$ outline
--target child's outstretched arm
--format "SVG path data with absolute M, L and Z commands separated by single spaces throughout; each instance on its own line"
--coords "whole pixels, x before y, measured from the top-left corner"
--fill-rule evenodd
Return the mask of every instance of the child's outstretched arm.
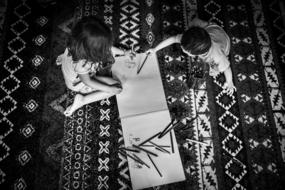
M 97 80 L 107 85 L 112 85 L 116 84 L 119 85 L 120 83 L 120 81 L 113 79 L 115 78 L 104 76 L 97 76 L 96 75 L 95 80 Z
M 161 42 L 155 47 L 146 51 L 148 53 L 154 53 L 168 46 L 173 44 L 174 43 L 180 43 L 181 39 L 181 36 L 183 35 L 179 34 L 175 36 L 172 36 L 166 39 Z
M 233 93 L 236 89 L 236 88 L 233 83 L 233 80 L 232 71 L 230 67 L 230 65 L 224 72 L 224 73 L 226 80 L 225 84 L 224 84 L 223 88 L 225 88 L 227 92 L 231 95 L 233 94 Z
M 119 83 L 113 79 L 111 82 L 112 79 L 110 78 L 108 78 L 108 80 L 109 84 L 106 84 L 107 81 L 104 82 L 99 79 L 100 80 L 96 80 L 96 76 L 93 80 L 93 78 L 90 78 L 89 74 L 79 74 L 79 77 L 82 82 L 88 86 L 94 89 L 101 91 L 107 92 L 113 94 L 117 94 L 121 92 L 122 88 L 115 84 Z M 113 84 L 111 83 L 114 82 Z M 106 81 L 106 78 L 105 79 Z
M 125 53 L 125 51 L 116 47 L 112 46 L 111 49 L 113 56 L 120 55 L 124 55 Z
M 216 51 L 218 52 L 215 56 L 215 62 L 218 63 L 217 70 L 218 68 L 218 72 L 217 75 L 220 72 L 224 74 L 226 80 L 223 87 L 226 91 L 228 94 L 232 95 L 236 88 L 234 85 L 233 80 L 233 76 L 230 63 L 227 57 L 223 52 L 218 49 L 220 51 Z

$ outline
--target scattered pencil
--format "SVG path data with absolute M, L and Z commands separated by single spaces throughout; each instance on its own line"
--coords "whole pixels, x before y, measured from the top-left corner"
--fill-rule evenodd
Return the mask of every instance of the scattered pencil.
M 134 157 L 141 162 L 141 163 L 149 168 L 151 167 L 142 160 L 142 159 L 137 156 L 138 155 L 133 154 Z
M 186 139 L 186 141 L 196 143 L 203 145 L 209 145 L 207 143 L 195 140 L 190 139 Z
M 144 141 L 139 144 L 138 146 L 141 146 L 147 142 L 151 140 L 161 134 L 160 133 L 159 131 L 158 133 L 157 133 Z
M 154 153 L 139 146 L 135 145 L 133 145 L 134 147 L 145 152 L 154 156 L 158 157 L 158 155 Z
M 190 122 L 191 124 L 196 118 L 197 120 L 198 115 L 197 115 L 194 117 L 189 121 L 187 121 L 187 125 L 179 129 L 180 130 L 186 130 L 193 127 L 194 126 L 189 126 Z
M 158 145 L 151 141 L 148 142 L 152 144 L 156 147 L 155 148 L 163 152 L 169 153 L 170 155 L 170 152 L 162 147 Z
M 146 56 L 144 60 L 141 65 L 138 66 L 137 74 L 139 74 L 147 59 L 150 53 L 148 52 L 146 55 Z
M 154 162 L 149 154 L 147 154 L 149 158 L 156 170 L 160 176 L 161 177 L 163 177 L 161 173 Z
M 170 130 L 170 137 L 171 145 L 172 153 L 174 153 L 174 149 L 173 140 L 172 132 Z
M 142 162 L 131 155 L 123 151 L 119 150 L 119 152 L 127 157 L 128 157 L 135 161 L 136 162 L 140 163 L 140 164 L 144 165 Z
M 127 147 L 122 147 L 118 149 L 121 150 L 126 150 L 127 151 L 139 153 L 140 151 L 136 149 L 126 148 Z
M 162 138 L 162 135 L 166 132 L 164 131 L 168 131 L 166 130 L 171 127 L 173 124 L 174 120 L 171 120 L 171 121 L 164 129 L 160 134 L 158 137 L 158 138 Z
M 166 131 L 165 132 L 165 133 L 161 135 L 162 137 L 172 130 L 173 129 L 183 124 L 180 122 L 178 122 L 174 124 Z
M 167 134 L 168 132 L 181 124 L 178 120 L 176 123 L 171 122 L 170 125 L 167 126 L 161 133 L 158 138 L 161 138 Z
M 140 146 L 147 147 L 154 147 L 154 145 L 144 144 Z M 167 148 L 171 147 L 168 145 L 158 145 L 158 146 Z

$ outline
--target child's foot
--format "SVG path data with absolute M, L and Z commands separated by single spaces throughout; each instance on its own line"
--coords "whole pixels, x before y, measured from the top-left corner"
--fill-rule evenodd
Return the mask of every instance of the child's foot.
M 64 115 L 68 117 L 72 115 L 74 111 L 75 111 L 82 106 L 82 103 L 83 95 L 79 94 L 76 94 L 74 98 L 74 100 L 72 104 L 73 105 L 68 106 L 64 112 Z

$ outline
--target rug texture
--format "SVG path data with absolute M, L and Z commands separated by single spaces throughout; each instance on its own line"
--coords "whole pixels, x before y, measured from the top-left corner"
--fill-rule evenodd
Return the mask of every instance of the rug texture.
M 177 43 L 157 52 L 162 80 L 171 117 L 180 120 L 185 124 L 175 130 L 186 181 L 155 187 L 148 189 L 172 190 L 280 190 L 285 188 L 285 120 L 284 99 L 285 33 L 279 1 L 253 0 L 176 0 L 123 0 L 119 1 L 109 0 L 13 0 L 5 3 L 4 14 L 0 18 L 2 40 L 0 56 L 0 188 L 19 190 L 84 190 L 99 189 L 122 190 L 131 189 L 131 181 L 126 157 L 117 151 L 124 143 L 116 99 L 113 97 L 84 106 L 78 110 L 70 117 L 64 117 L 63 111 L 73 100 L 75 94 L 66 88 L 60 67 L 55 64 L 56 57 L 64 51 L 71 28 L 76 21 L 85 16 L 96 15 L 111 28 L 114 36 L 114 44 L 119 47 L 128 48 L 133 45 L 137 52 L 143 52 L 169 37 L 183 32 L 195 17 L 214 22 L 224 28 L 231 40 L 231 49 L 229 58 L 237 91 L 233 95 L 229 95 L 222 89 L 225 79 L 222 73 L 215 78 L 208 76 L 207 67 L 200 59 L 187 57 Z M 203 143 L 188 142 L 187 139 L 198 141 Z

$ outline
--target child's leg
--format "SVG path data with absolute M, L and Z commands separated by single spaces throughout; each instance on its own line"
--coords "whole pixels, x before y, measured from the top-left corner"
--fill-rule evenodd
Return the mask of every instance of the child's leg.
M 85 95 L 80 94 L 76 94 L 73 101 L 72 105 L 68 106 L 66 110 L 64 111 L 64 115 L 67 116 L 71 116 L 73 113 L 75 111 L 83 106 L 88 104 L 94 102 L 110 97 L 114 95 L 106 92 L 99 91 L 95 91 L 95 92 Z

